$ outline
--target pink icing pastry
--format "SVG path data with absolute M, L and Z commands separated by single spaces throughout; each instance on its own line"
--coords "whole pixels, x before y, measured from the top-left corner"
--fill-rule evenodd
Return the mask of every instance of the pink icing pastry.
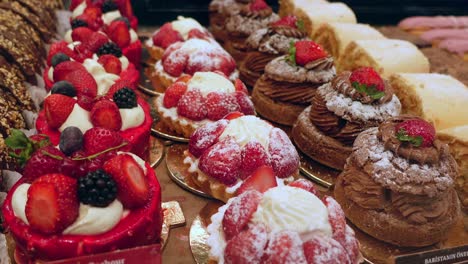
M 457 53 L 461 55 L 465 55 L 463 54 L 468 51 L 468 38 L 467 40 L 453 39 L 447 39 L 445 40 L 444 40 L 439 43 L 439 47 L 455 53 Z
M 421 16 L 414 17 L 409 17 L 399 22 L 398 26 L 403 29 L 411 29 L 423 27 L 436 28 L 461 28 L 468 27 L 468 16 L 437 16 L 433 17 Z
M 431 42 L 436 40 L 455 39 L 461 39 L 468 40 L 468 28 L 463 28 L 465 29 L 435 29 L 424 32 L 420 37 L 422 39 L 426 41 Z

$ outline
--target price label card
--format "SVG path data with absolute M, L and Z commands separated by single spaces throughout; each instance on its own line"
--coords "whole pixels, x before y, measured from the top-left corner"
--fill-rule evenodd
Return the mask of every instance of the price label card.
M 404 255 L 396 257 L 395 262 L 397 264 L 440 264 L 463 263 L 468 263 L 468 245 L 465 246 L 429 251 L 422 252 L 414 254 Z

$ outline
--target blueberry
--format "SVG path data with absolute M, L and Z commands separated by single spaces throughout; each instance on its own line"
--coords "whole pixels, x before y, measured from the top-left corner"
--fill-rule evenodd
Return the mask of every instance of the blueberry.
M 75 88 L 70 82 L 66 81 L 58 81 L 60 82 L 56 82 L 52 87 L 51 92 L 53 94 L 62 94 L 71 97 L 75 97 L 77 93 Z
M 71 22 L 71 28 L 74 29 L 80 27 L 88 27 L 88 25 L 86 21 L 79 19 L 73 19 Z
M 59 64 L 65 61 L 69 61 L 70 59 L 70 57 L 63 53 L 59 52 L 60 53 L 56 53 L 52 58 L 51 62 L 53 67 L 55 67 Z
M 119 17 L 114 20 L 115 21 L 121 21 L 125 22 L 125 23 L 129 29 L 131 27 L 130 23 L 128 19 L 129 18 L 123 17 Z
M 64 129 L 61 134 L 60 139 L 59 147 L 62 152 L 66 155 L 68 156 L 75 152 L 76 151 L 81 149 L 82 148 L 83 140 L 83 134 L 79 128 L 72 126 L 71 126 Z

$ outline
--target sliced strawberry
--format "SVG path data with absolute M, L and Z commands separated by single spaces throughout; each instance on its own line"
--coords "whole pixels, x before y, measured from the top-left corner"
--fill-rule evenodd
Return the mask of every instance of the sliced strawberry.
M 246 178 L 242 184 L 237 191 L 237 194 L 241 194 L 249 190 L 256 190 L 263 193 L 269 189 L 277 186 L 276 178 L 273 171 L 271 167 L 267 166 L 261 166 L 250 175 L 250 177 Z
M 289 184 L 289 186 L 294 187 L 300 188 L 310 192 L 317 196 L 318 196 L 318 192 L 312 182 L 305 179 L 299 179 Z
M 297 17 L 293 15 L 288 15 L 284 17 L 283 17 L 277 21 L 271 24 L 273 26 L 285 26 L 295 28 L 297 28 Z
M 117 198 L 121 201 L 125 208 L 137 208 L 142 206 L 146 203 L 150 196 L 150 191 L 147 178 L 143 170 L 133 157 L 127 154 L 120 154 L 109 160 L 103 165 L 103 169 L 113 177 L 117 185 Z
M 219 137 L 223 132 L 228 123 L 226 120 L 220 120 L 216 122 L 210 122 L 199 128 L 191 135 L 189 143 L 189 152 L 196 157 L 200 157 L 203 153 L 217 141 Z
M 183 38 L 178 31 L 174 30 L 170 22 L 166 23 L 154 34 L 152 38 L 154 45 L 161 47 L 165 49 L 175 42 L 181 41 L 185 40 Z
M 69 48 L 68 47 L 68 43 L 64 41 L 59 41 L 61 42 L 54 42 L 50 47 L 49 52 L 47 58 L 47 64 L 50 65 L 51 65 L 51 61 L 54 55 L 60 52 L 65 54 L 69 57 L 71 58 L 75 58 L 75 54 L 73 50 Z
M 124 48 L 128 46 L 130 43 L 131 39 L 129 30 L 127 26 L 124 21 L 118 20 L 114 20 L 109 26 L 108 30 L 107 28 L 107 33 L 111 40 L 117 44 L 120 48 Z
M 268 4 L 263 0 L 254 0 L 250 5 L 250 7 L 249 7 L 252 12 L 256 12 L 261 10 L 269 8 Z
M 400 123 L 395 126 L 395 132 L 397 139 L 403 142 L 407 142 L 411 144 L 416 147 L 430 147 L 432 146 L 436 136 L 436 132 L 434 126 L 428 122 L 423 119 L 413 119 L 407 120 Z
M 241 264 L 260 263 L 261 258 L 264 253 L 264 249 L 268 241 L 267 232 L 265 226 L 260 224 L 258 225 L 254 225 L 248 229 L 240 233 L 236 236 L 231 239 L 227 244 L 224 253 L 224 260 L 226 264 Z
M 249 176 L 256 170 L 262 166 L 270 164 L 269 158 L 267 153 L 263 146 L 257 141 L 248 142 L 243 148 L 241 154 L 242 160 L 242 164 L 240 174 L 240 179 L 245 179 Z
M 129 81 L 129 80 L 121 78 L 122 79 L 117 80 L 109 89 L 109 90 L 106 95 L 106 98 L 112 99 L 115 92 L 123 88 L 129 88 L 135 90 L 134 84 Z
M 175 51 L 174 53 L 169 55 L 165 60 L 163 57 L 162 63 L 164 70 L 169 74 L 174 77 L 179 77 L 184 71 L 185 70 L 188 58 L 188 55 L 180 52 Z
M 81 63 L 74 61 L 65 61 L 59 64 L 54 68 L 53 75 L 54 82 L 65 80 L 68 74 L 74 71 L 86 71 L 86 69 Z
M 239 173 L 239 168 L 241 164 L 241 150 L 238 144 L 231 138 L 228 138 L 213 145 L 206 151 L 201 155 L 199 163 L 199 169 L 206 174 L 214 178 L 227 185 L 235 184 Z
M 78 94 L 77 97 L 77 102 L 80 107 L 88 111 L 91 111 L 94 104 L 95 99 L 85 94 Z
M 60 94 L 52 94 L 44 99 L 44 109 L 47 122 L 50 127 L 58 129 L 67 119 L 70 114 L 71 113 L 76 102 L 76 100 L 68 96 Z
M 161 59 L 162 59 L 163 63 L 171 54 L 172 56 L 172 53 L 177 52 L 177 50 L 181 48 L 184 43 L 182 42 L 177 42 L 173 44 L 166 48 Z
M 306 40 L 296 41 L 295 44 L 296 54 L 295 59 L 297 64 L 303 66 L 310 62 L 314 61 L 318 59 L 324 58 L 328 56 L 327 52 L 318 44 L 312 41 Z
M 71 36 L 74 42 L 75 41 L 85 42 L 94 32 L 90 29 L 86 27 L 79 27 L 77 28 L 76 28 L 72 31 Z
M 222 118 L 228 120 L 232 120 L 238 118 L 242 116 L 244 116 L 244 114 L 240 112 L 236 111 L 237 112 L 232 112 L 228 114 L 224 117 Z
M 284 131 L 278 128 L 273 128 L 270 133 L 269 150 L 271 163 L 275 172 L 275 175 L 281 178 L 285 178 L 290 176 L 297 172 L 299 165 L 299 156 L 297 151 Z
M 77 196 L 77 183 L 76 179 L 60 174 L 46 174 L 32 183 L 28 191 L 28 196 L 25 211 L 28 222 L 32 229 L 45 234 L 54 234 L 62 232 L 68 226 L 74 222 L 78 216 L 79 210 L 79 202 Z
M 60 168 L 65 156 L 60 150 L 52 146 L 47 146 L 39 149 L 35 151 L 25 165 L 22 175 L 27 182 L 31 182 L 43 175 L 51 173 L 56 173 L 60 172 Z
M 336 200 L 329 196 L 326 196 L 322 199 L 328 210 L 328 216 L 329 222 L 332 228 L 333 234 L 333 238 L 342 244 L 344 244 L 345 239 L 346 221 L 345 215 L 341 207 L 336 201 Z
M 234 95 L 225 93 L 217 92 L 212 92 L 207 95 L 206 102 L 207 118 L 214 121 L 221 119 L 228 114 L 232 112 L 239 111 L 240 109 L 239 105 Z
M 204 32 L 203 32 L 197 28 L 194 28 L 190 30 L 188 34 L 188 39 L 194 38 L 203 39 L 207 38 L 209 36 Z
M 347 254 L 345 249 L 335 240 L 326 236 L 321 236 L 317 235 L 303 244 L 304 253 L 308 264 L 324 263 L 335 264 L 352 264 Z
M 186 92 L 180 99 L 177 105 L 177 111 L 179 115 L 186 117 L 192 120 L 199 121 L 205 118 L 207 114 L 207 110 L 204 97 L 203 96 L 199 89 L 195 89 Z
M 251 218 L 253 214 L 257 209 L 262 197 L 260 193 L 254 190 L 250 190 L 243 193 L 231 202 L 224 215 L 223 222 L 222 220 L 223 230 L 227 240 L 229 240 L 244 230 Z
M 110 148 L 116 147 L 122 144 L 123 140 L 119 133 L 115 131 L 112 131 L 108 129 L 99 127 L 95 127 L 86 131 L 83 137 L 83 148 L 88 156 L 90 155 L 101 152 Z
M 255 109 L 253 103 L 250 99 L 246 93 L 237 91 L 237 92 L 234 93 L 235 98 L 236 96 L 237 103 L 238 103 L 240 107 L 240 111 L 246 115 L 255 115 Z
M 110 54 L 106 54 L 99 57 L 98 62 L 103 66 L 106 71 L 106 72 L 111 73 L 118 75 L 121 73 L 122 69 L 121 61 L 116 57 L 115 56 Z
M 89 37 L 84 40 L 83 45 L 87 47 L 87 49 L 88 49 L 94 53 L 98 51 L 100 47 L 102 47 L 105 43 L 109 42 L 109 38 L 104 34 L 99 32 L 93 32 Z
M 339 241 L 345 250 L 346 250 L 349 257 L 352 263 L 357 263 L 358 261 L 360 252 L 359 251 L 359 243 L 355 236 L 355 234 L 353 230 L 348 226 L 346 226 L 345 237 L 344 243 Z
M 169 108 L 176 107 L 179 101 L 183 95 L 187 90 L 187 84 L 184 82 L 176 82 L 169 87 L 168 87 L 164 94 L 163 103 L 164 107 Z
M 68 81 L 74 86 L 77 91 L 77 95 L 83 94 L 88 96 L 94 99 L 97 95 L 97 84 L 95 80 L 91 74 L 86 71 L 74 71 L 67 74 L 64 80 Z
M 265 251 L 264 259 L 265 259 L 264 263 L 272 264 L 299 263 L 306 263 L 306 259 L 304 254 L 303 245 L 302 241 L 298 233 L 293 231 L 285 230 L 273 234 L 270 239 L 268 246 Z
M 248 94 L 248 91 L 246 86 L 238 77 L 235 81 L 235 90 L 239 92 L 244 92 L 242 93 Z
M 93 107 L 90 113 L 91 123 L 96 127 L 101 127 L 116 131 L 120 131 L 122 125 L 122 121 L 118 106 L 112 101 L 108 100 L 99 100 Z

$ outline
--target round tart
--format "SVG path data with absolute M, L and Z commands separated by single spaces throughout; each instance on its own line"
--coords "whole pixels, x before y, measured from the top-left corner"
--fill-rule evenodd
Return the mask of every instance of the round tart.
M 177 19 L 171 22 L 168 22 L 163 25 L 159 29 L 155 31 L 152 37 L 146 41 L 145 45 L 151 57 L 156 61 L 161 59 L 163 55 L 165 49 L 170 45 L 176 42 L 180 41 L 184 41 L 190 38 L 212 38 L 211 33 L 205 28 L 192 18 L 186 18 L 182 16 L 178 16 Z
M 264 190 L 270 187 L 287 184 L 292 181 L 298 173 L 299 163 L 299 155 L 284 131 L 254 116 L 244 116 L 238 113 L 233 113 L 218 121 L 207 124 L 197 129 L 190 138 L 188 151 L 184 152 L 185 158 L 184 163 L 188 165 L 189 177 L 188 182 L 192 182 L 205 192 L 220 200 L 224 201 L 248 189 Z
M 258 113 L 267 119 L 283 125 L 292 126 L 301 112 L 309 105 L 316 93 L 318 87 L 332 80 L 336 73 L 332 58 L 324 51 L 322 47 L 312 41 L 305 40 L 296 42 L 290 46 L 290 55 L 284 55 L 273 60 L 266 65 L 264 74 L 256 81 L 252 94 L 252 99 L 257 109 Z
M 299 263 L 360 263 L 359 244 L 355 237 L 354 231 L 346 224 L 345 216 L 339 204 L 331 197 L 325 196 L 321 199 L 317 197 L 317 193 L 312 183 L 303 179 L 294 182 L 287 186 L 280 186 L 269 189 L 262 193 L 255 190 L 249 190 L 229 200 L 226 205 L 219 208 L 218 212 L 211 217 L 211 224 L 207 227 L 209 235 L 207 243 L 210 247 L 209 257 L 211 261 L 218 263 Z
M 156 106 L 160 117 L 167 127 L 188 139 L 197 128 L 204 125 L 221 119 L 231 112 L 240 112 L 246 115 L 251 115 L 255 114 L 253 103 L 249 99 L 245 85 L 237 78 L 234 85 L 223 73 L 203 72 L 197 72 L 191 77 L 189 76 L 171 85 L 165 92 L 165 93 L 156 99 Z
M 437 243 L 448 233 L 450 228 L 455 224 L 459 216 L 460 210 L 459 202 L 454 187 L 454 182 L 458 174 L 456 162 L 450 154 L 448 146 L 435 138 L 435 130 L 433 126 L 420 118 L 409 116 L 389 118 L 378 127 L 368 129 L 360 134 L 355 140 L 352 153 L 347 160 L 344 171 L 339 175 L 335 187 L 335 196 L 351 222 L 363 231 L 377 239 L 399 246 L 412 247 L 421 247 Z
M 192 75 L 198 72 L 220 71 L 227 76 L 233 81 L 238 77 L 238 72 L 236 69 L 236 63 L 232 57 L 215 41 L 209 38 L 193 38 L 183 42 L 177 42 L 169 46 L 165 51 L 161 60 L 157 61 L 154 67 L 154 72 L 150 75 L 154 87 L 161 87 L 165 89 L 175 82 L 179 77 L 187 75 Z
M 360 68 L 352 72 L 342 72 L 330 82 L 318 88 L 311 106 L 307 107 L 299 116 L 292 129 L 292 138 L 300 150 L 313 159 L 323 164 L 338 170 L 342 170 L 347 158 L 351 153 L 354 140 L 361 132 L 368 128 L 377 126 L 386 119 L 400 114 L 401 106 L 399 99 L 394 94 L 390 85 L 385 81 L 371 68 Z

